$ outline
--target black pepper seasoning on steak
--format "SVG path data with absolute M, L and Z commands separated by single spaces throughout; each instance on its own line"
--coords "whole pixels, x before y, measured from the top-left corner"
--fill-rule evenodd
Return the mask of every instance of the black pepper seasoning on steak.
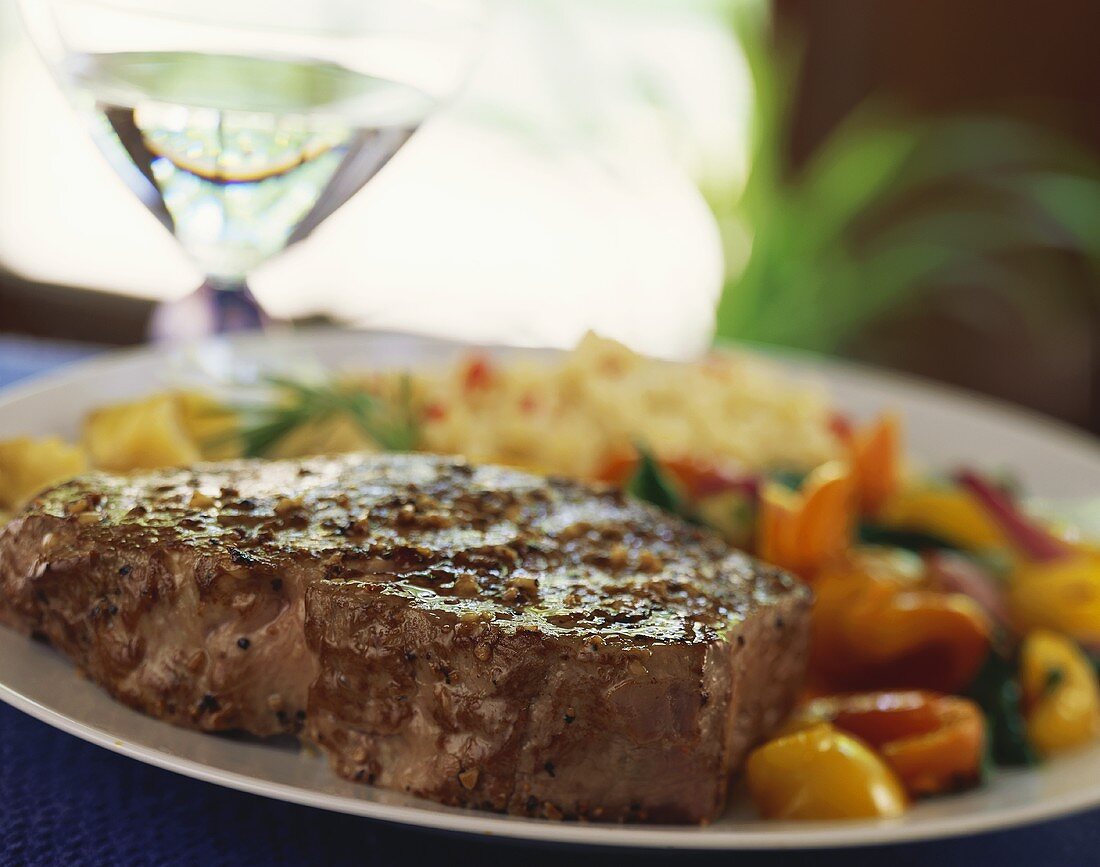
M 805 662 L 810 594 L 789 577 L 726 548 L 716 537 L 615 492 L 427 455 L 351 455 L 298 461 L 240 461 L 124 477 L 96 473 L 46 491 L 0 534 L 0 621 L 45 636 L 120 700 L 174 723 L 211 730 L 238 728 L 261 735 L 299 731 L 325 749 L 339 774 L 450 803 L 552 818 L 705 822 L 723 810 L 728 779 L 748 748 L 776 725 L 792 702 Z

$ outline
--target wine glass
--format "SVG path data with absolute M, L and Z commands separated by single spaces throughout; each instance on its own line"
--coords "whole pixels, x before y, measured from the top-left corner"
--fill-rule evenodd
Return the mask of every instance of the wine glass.
M 77 108 L 87 117 L 94 140 L 124 181 L 171 232 L 207 277 L 200 289 L 183 300 L 160 306 L 151 323 L 155 337 L 175 339 L 261 326 L 267 319 L 247 286 L 246 277 L 255 267 L 307 236 L 376 174 L 436 108 L 456 93 L 476 58 L 485 15 L 479 0 L 313 0 L 283 3 L 272 0 L 19 0 L 30 35 Z

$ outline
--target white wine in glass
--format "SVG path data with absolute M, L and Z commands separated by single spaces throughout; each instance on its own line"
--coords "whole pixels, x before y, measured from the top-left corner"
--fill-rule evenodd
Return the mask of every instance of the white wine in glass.
M 161 308 L 153 321 L 157 335 L 169 339 L 261 326 L 265 316 L 246 286 L 246 277 L 256 267 L 311 232 L 373 177 L 461 82 L 475 54 L 481 9 L 470 0 L 324 0 L 288 15 L 273 4 L 210 2 L 204 18 L 190 1 L 182 18 L 166 14 L 164 2 L 99 2 L 95 0 L 21 0 L 30 31 L 80 109 L 87 114 L 94 139 L 120 176 L 175 237 L 208 278 L 193 296 Z

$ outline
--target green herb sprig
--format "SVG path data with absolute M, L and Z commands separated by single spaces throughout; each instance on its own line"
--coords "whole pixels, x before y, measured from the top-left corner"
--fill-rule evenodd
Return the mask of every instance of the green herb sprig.
M 635 472 L 626 485 L 626 491 L 635 498 L 648 502 L 668 512 L 682 516 L 686 515 L 686 508 L 682 499 L 666 476 L 653 454 L 640 445 L 635 445 L 639 458 Z
M 240 443 L 243 454 L 248 457 L 264 457 L 295 431 L 342 416 L 351 419 L 364 434 L 382 448 L 389 451 L 409 451 L 417 445 L 420 433 L 419 421 L 413 408 L 411 382 L 408 376 L 403 376 L 396 398 L 390 400 L 367 392 L 360 387 L 331 380 L 315 383 L 279 376 L 264 377 L 264 384 L 275 391 L 274 397 L 266 400 L 235 406 L 243 422 L 234 436 Z

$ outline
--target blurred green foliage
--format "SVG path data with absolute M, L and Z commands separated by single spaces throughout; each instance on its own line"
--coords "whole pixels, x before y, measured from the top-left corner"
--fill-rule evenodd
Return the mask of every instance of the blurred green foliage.
M 1058 253 L 1049 262 L 1072 256 L 1086 272 L 1094 291 L 1100 294 L 1100 165 L 1095 156 L 1048 127 L 1006 116 L 912 117 L 880 103 L 865 104 L 844 120 L 806 165 L 791 173 L 783 157 L 797 70 L 797 50 L 773 44 L 762 4 L 737 7 L 734 24 L 748 57 L 756 91 L 751 174 L 743 197 L 736 202 L 710 199 L 721 225 L 747 227 L 752 243 L 744 269 L 730 276 L 717 312 L 718 336 L 832 352 L 868 323 L 933 286 L 983 285 L 1035 305 L 1060 277 L 1052 267 L 1014 268 L 1013 256 L 1021 251 Z

